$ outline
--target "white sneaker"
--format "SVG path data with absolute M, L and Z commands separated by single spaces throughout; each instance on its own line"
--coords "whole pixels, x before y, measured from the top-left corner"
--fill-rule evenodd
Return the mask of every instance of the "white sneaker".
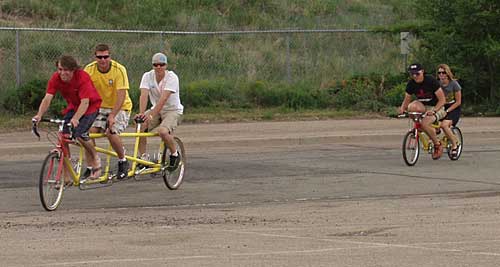
M 150 157 L 148 153 L 143 153 L 140 157 L 141 160 L 149 161 L 150 159 Z M 139 163 L 138 162 L 137 167 L 138 170 L 145 169 L 148 167 L 144 165 L 143 165 Z

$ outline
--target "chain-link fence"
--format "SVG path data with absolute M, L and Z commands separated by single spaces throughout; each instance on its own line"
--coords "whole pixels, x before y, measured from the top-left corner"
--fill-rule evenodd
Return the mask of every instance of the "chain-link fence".
M 82 66 L 94 61 L 93 54 L 95 45 L 99 43 L 108 43 L 111 47 L 112 58 L 123 64 L 128 70 L 131 89 L 138 87 L 143 73 L 151 69 L 151 56 L 160 50 L 169 56 L 169 69 L 173 69 L 180 77 L 181 87 L 191 82 L 206 79 L 245 80 L 257 80 L 292 83 L 297 82 L 309 82 L 319 86 L 357 74 L 398 72 L 404 69 L 404 61 L 399 49 L 399 35 L 370 32 L 366 30 L 296 30 L 217 32 L 185 32 L 65 29 L 15 28 L 0 27 L 0 91 L 20 85 L 37 78 L 48 79 L 55 70 L 55 61 L 62 54 L 74 55 Z

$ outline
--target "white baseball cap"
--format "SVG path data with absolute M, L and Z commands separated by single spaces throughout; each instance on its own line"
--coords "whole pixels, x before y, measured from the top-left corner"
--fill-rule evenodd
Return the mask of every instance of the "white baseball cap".
M 153 64 L 158 63 L 162 63 L 167 64 L 167 56 L 165 54 L 161 53 L 157 53 L 155 54 L 154 54 L 152 58 L 152 62 Z

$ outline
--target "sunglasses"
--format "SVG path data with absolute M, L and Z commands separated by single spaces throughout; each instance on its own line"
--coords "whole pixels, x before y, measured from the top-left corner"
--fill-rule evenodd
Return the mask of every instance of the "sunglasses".
M 95 57 L 99 59 L 106 59 L 110 57 L 110 55 L 99 55 L 101 56 L 97 55 Z
M 152 64 L 154 67 L 158 67 L 158 66 L 162 67 L 166 65 L 165 63 L 154 63 Z
M 441 74 L 445 74 L 447 73 L 443 71 L 439 71 L 436 73 Z
M 423 73 L 420 72 L 416 72 L 418 73 L 410 73 L 411 76 L 419 76 Z

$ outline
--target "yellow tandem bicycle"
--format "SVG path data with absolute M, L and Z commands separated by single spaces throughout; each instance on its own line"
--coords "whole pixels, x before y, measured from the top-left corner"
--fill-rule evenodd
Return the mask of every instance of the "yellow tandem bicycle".
M 108 142 L 108 148 L 99 147 L 97 143 L 95 148 L 99 155 L 106 155 L 103 159 L 104 163 L 102 163 L 103 171 L 102 175 L 97 179 L 92 179 L 80 180 L 83 173 L 84 148 L 69 134 L 63 133 L 64 124 L 64 120 L 43 118 L 40 122 L 46 122 L 57 125 L 57 130 L 47 130 L 47 138 L 54 146 L 45 158 L 43 162 L 39 178 L 38 188 L 41 203 L 44 209 L 48 211 L 54 211 L 61 204 L 65 186 L 64 177 L 65 173 L 64 168 L 65 166 L 72 180 L 72 186 L 75 186 L 82 190 L 91 189 L 112 185 L 116 180 L 116 171 L 110 167 L 113 159 L 117 159 L 117 154 L 112 149 Z M 174 170 L 168 171 L 170 153 L 168 147 L 161 141 L 156 151 L 149 151 L 152 148 L 148 147 L 149 153 L 154 153 L 150 159 L 146 160 L 138 157 L 139 138 L 159 137 L 157 133 L 145 133 L 140 131 L 142 121 L 136 120 L 137 126 L 135 132 L 127 132 L 119 134 L 123 138 L 135 138 L 133 154 L 125 156 L 128 161 L 132 162 L 131 167 L 128 172 L 128 177 L 137 180 L 143 180 L 149 173 L 150 177 L 155 177 L 161 175 L 166 186 L 172 190 L 178 189 L 183 181 L 186 169 L 186 157 L 184 145 L 180 138 L 174 137 L 176 147 L 180 157 L 180 161 L 178 167 Z M 93 139 L 105 138 L 105 133 L 98 133 L 89 135 Z M 40 135 L 36 123 L 33 123 L 32 131 L 40 140 Z M 78 147 L 78 153 L 71 154 L 71 147 Z
M 406 133 L 403 139 L 402 150 L 402 155 L 406 165 L 411 166 L 415 165 L 419 157 L 420 151 L 422 150 L 432 154 L 434 149 L 433 143 L 428 135 L 423 131 L 421 123 L 426 114 L 421 112 L 405 112 L 404 114 L 397 116 L 400 118 L 410 118 L 410 128 Z M 444 131 L 440 131 L 437 137 L 446 150 L 449 158 L 454 161 L 459 159 L 463 150 L 463 141 L 464 143 L 462 132 L 458 126 L 455 125 L 451 127 L 452 132 L 456 137 L 458 141 L 456 154 L 452 154 L 452 143 L 444 133 Z M 432 124 L 433 129 L 440 129 L 439 122 Z

